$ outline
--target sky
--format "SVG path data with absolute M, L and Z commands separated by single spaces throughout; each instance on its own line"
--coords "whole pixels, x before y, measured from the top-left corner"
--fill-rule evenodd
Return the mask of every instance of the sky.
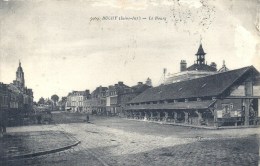
M 260 72 L 260 22 L 260 0 L 102 0 L 24 0 L 15 1 L 9 0 L 0 0 L 0 82 L 11 83 L 15 78 L 15 74 L 20 59 L 25 73 L 25 83 L 28 88 L 32 88 L 34 92 L 35 102 L 41 97 L 47 98 L 54 94 L 65 96 L 73 90 L 83 90 L 88 89 L 92 91 L 100 85 L 105 86 L 112 85 L 122 80 L 126 85 L 132 86 L 140 81 L 144 82 L 150 76 L 154 86 L 159 85 L 163 72 L 163 68 L 167 68 L 167 73 L 178 73 L 180 60 L 186 60 L 189 66 L 195 62 L 195 54 L 201 42 L 206 53 L 206 63 L 216 62 L 219 69 L 222 65 L 224 59 L 229 70 L 252 65 Z M 136 17 L 138 20 L 119 20 L 120 17 Z

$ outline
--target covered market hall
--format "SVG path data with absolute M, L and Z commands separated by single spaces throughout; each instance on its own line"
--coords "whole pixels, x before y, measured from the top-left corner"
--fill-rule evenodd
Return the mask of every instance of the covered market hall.
M 199 126 L 212 126 L 216 127 L 225 126 L 246 126 L 258 124 L 260 112 L 259 106 L 260 100 L 260 81 L 259 72 L 252 66 L 242 68 L 218 73 L 198 78 L 176 82 L 170 84 L 162 85 L 148 89 L 136 97 L 127 104 L 124 110 L 126 118 L 166 122 Z

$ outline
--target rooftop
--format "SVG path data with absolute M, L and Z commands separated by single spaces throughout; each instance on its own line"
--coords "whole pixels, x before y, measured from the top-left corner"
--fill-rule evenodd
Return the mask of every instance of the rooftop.
M 248 67 L 246 67 L 238 69 L 220 73 L 215 74 L 203 77 L 185 81 L 178 82 L 166 85 L 163 85 L 156 87 L 148 89 L 144 92 L 139 95 L 131 101 L 128 103 L 136 103 L 156 101 L 165 100 L 177 99 L 194 98 L 200 97 L 219 96 L 245 74 L 250 71 L 255 71 L 259 76 L 259 72 L 252 66 Z

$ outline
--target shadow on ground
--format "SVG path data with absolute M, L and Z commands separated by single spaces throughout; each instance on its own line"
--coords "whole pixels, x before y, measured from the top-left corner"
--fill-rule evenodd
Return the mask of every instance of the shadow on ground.
M 172 165 L 227 165 L 256 166 L 258 165 L 259 149 L 259 137 L 256 135 L 251 135 L 247 137 L 237 138 L 226 138 L 205 140 L 201 139 L 192 143 L 170 147 L 165 147 L 153 150 L 140 153 L 124 155 L 114 156 L 113 153 L 114 146 L 102 148 L 93 149 L 90 151 L 97 151 L 105 153 L 100 155 L 102 160 L 106 161 L 110 165 L 116 166 L 125 165 L 141 165 L 145 166 Z M 138 148 L 138 143 L 135 147 Z

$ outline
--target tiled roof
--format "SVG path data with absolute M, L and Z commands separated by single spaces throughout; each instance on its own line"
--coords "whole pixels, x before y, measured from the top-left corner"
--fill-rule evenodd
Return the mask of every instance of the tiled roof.
M 129 86 L 126 85 L 122 82 L 117 82 L 119 83 L 108 87 L 108 91 L 115 91 L 119 94 L 121 94 L 126 93 L 131 91 L 129 90 L 131 90 Z
M 151 87 L 152 86 L 149 86 L 145 84 L 137 84 L 139 85 L 132 86 L 131 89 L 132 89 L 134 93 L 141 93 L 145 91 L 147 89 Z
M 166 85 L 163 85 L 156 87 L 148 89 L 144 92 L 139 95 L 129 102 L 130 103 L 137 103 L 154 101 L 167 100 L 175 99 L 196 98 L 203 97 L 218 96 L 220 95 L 236 81 L 249 70 L 253 70 L 256 71 L 256 69 L 252 66 L 248 67 L 246 67 L 242 68 L 221 73 L 216 74 L 195 79 L 179 82 L 174 83 Z
M 109 89 L 106 87 L 100 87 L 102 86 L 98 87 L 90 94 L 92 95 L 96 95 L 100 93 L 104 92 Z
M 205 64 L 194 64 L 187 68 L 188 71 L 196 70 L 211 71 L 216 71 L 216 68 L 213 67 Z
M 210 107 L 210 106 L 216 102 L 216 99 L 215 101 L 211 100 L 207 100 L 209 101 L 196 101 L 184 102 L 170 103 L 156 104 L 138 105 L 127 106 L 125 109 L 128 110 L 154 110 L 152 109 L 161 110 L 174 109 L 178 110 L 185 109 L 185 110 L 190 109 L 206 109 Z

